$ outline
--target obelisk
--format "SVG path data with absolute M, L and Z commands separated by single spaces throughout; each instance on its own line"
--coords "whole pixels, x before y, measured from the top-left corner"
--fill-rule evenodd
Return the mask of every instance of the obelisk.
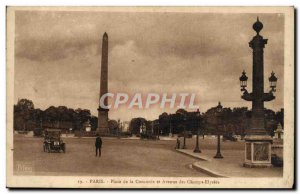
M 100 135 L 105 135 L 109 134 L 108 121 L 108 111 L 110 110 L 100 106 L 100 99 L 104 94 L 108 93 L 108 36 L 106 32 L 105 32 L 103 36 L 102 43 L 102 53 L 101 66 L 100 89 L 99 103 L 98 114 L 98 124 L 97 133 Z M 105 98 L 104 101 L 104 105 L 107 106 L 107 98 Z

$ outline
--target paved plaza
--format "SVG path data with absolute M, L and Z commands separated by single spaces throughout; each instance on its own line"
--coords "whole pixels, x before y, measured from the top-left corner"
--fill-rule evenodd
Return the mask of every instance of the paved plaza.
M 207 176 L 207 175 L 191 168 L 192 163 L 198 160 L 178 153 L 175 149 L 175 141 L 158 141 L 131 139 L 123 139 L 103 138 L 102 158 L 95 157 L 94 138 L 66 138 L 62 139 L 66 142 L 66 153 L 47 153 L 43 152 L 43 138 L 23 137 L 15 134 L 14 141 L 14 173 L 18 175 L 28 174 L 35 175 L 83 175 L 106 176 L 164 176 L 162 177 L 175 176 L 183 177 L 185 176 L 196 177 Z M 24 170 L 23 166 L 28 167 L 29 170 Z
M 96 138 L 64 138 L 67 149 L 66 153 L 47 153 L 43 152 L 43 138 L 25 137 L 21 135 L 14 135 L 14 173 L 17 175 L 77 175 L 82 176 L 86 175 L 93 176 L 131 176 L 184 177 L 275 177 L 282 176 L 282 168 L 260 169 L 250 169 L 242 167 L 244 152 L 244 141 L 233 142 L 227 141 L 221 143 L 221 152 L 225 159 L 214 159 L 213 157 L 216 152 L 216 138 L 200 138 L 200 147 L 202 153 L 194 155 L 193 150 L 195 143 L 195 139 L 186 139 L 187 150 L 175 150 L 176 139 L 164 138 L 160 141 L 146 140 L 142 140 L 134 138 L 129 139 L 103 138 L 102 158 L 95 157 L 94 142 Z

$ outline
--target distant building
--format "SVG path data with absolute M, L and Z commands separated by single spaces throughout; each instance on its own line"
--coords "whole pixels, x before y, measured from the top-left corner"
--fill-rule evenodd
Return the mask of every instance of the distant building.
M 128 132 L 129 131 L 130 121 L 123 121 L 122 124 L 121 129 L 122 127 L 122 132 Z

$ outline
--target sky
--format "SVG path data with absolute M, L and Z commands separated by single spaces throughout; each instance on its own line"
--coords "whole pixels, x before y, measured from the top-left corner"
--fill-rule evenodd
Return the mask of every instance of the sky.
M 247 102 L 241 99 L 239 78 L 244 69 L 248 76 L 248 91 L 252 92 L 252 51 L 248 43 L 255 35 L 252 26 L 258 16 L 264 27 L 260 34 L 265 38 L 269 39 L 264 51 L 265 73 L 265 92 L 269 91 L 268 77 L 273 69 L 278 78 L 276 99 L 270 102 L 266 102 L 265 106 L 276 111 L 283 107 L 283 101 L 284 33 L 284 14 L 251 14 L 160 12 L 108 12 L 66 11 L 17 11 L 15 19 L 15 92 L 14 100 L 16 104 L 18 99 L 25 98 L 32 100 L 36 108 L 45 109 L 51 106 L 66 106 L 70 108 L 82 108 L 89 109 L 93 115 L 97 116 L 97 110 L 99 103 L 101 53 L 102 37 L 105 31 L 109 34 L 108 74 L 108 84 L 109 92 L 141 93 L 146 94 L 150 92 L 163 93 L 172 93 L 187 92 L 196 94 L 196 103 L 200 108 L 201 113 L 221 102 L 224 107 L 251 107 L 251 102 Z M 109 111 L 109 119 L 129 120 L 135 117 L 144 117 L 148 119 L 156 119 L 162 112 L 173 113 L 178 109 L 153 107 L 141 110 L 131 109 L 124 106 L 116 110 Z

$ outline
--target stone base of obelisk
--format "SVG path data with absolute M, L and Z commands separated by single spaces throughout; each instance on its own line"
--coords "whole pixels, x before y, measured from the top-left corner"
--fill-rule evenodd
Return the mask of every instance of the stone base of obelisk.
M 253 168 L 265 168 L 272 167 L 271 160 L 271 149 L 272 139 L 270 136 L 266 135 L 247 135 L 245 138 L 245 161 L 243 165 L 244 167 Z
M 109 128 L 97 128 L 96 133 L 100 135 L 101 136 L 109 136 L 110 132 L 109 134 Z

